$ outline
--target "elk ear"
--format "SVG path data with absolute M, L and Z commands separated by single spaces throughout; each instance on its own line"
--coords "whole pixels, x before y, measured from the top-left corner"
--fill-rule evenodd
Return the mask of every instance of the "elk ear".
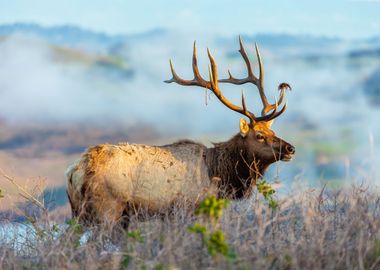
M 246 137 L 248 133 L 250 128 L 248 124 L 244 118 L 241 118 L 240 121 L 240 133 L 243 138 L 245 138 Z

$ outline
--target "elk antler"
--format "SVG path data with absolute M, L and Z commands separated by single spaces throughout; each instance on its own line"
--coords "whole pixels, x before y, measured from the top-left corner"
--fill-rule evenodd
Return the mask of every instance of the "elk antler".
M 244 94 L 242 92 L 242 108 L 232 103 L 226 98 L 223 95 L 219 88 L 218 80 L 217 67 L 215 60 L 211 53 L 209 49 L 207 49 L 208 55 L 211 64 L 211 68 L 209 65 L 209 75 L 210 81 L 203 79 L 199 72 L 197 64 L 196 49 L 196 44 L 194 41 L 193 52 L 193 57 L 192 66 L 194 77 L 192 80 L 185 80 L 181 78 L 177 75 L 175 71 L 171 59 L 170 62 L 171 71 L 173 77 L 169 80 L 164 81 L 167 83 L 171 83 L 174 82 L 181 85 L 188 86 L 199 86 L 205 88 L 210 89 L 221 102 L 226 106 L 232 110 L 244 115 L 250 119 L 251 125 L 257 122 L 262 121 L 268 121 L 278 116 L 277 105 L 270 114 L 260 117 L 256 117 L 253 113 L 247 110 L 245 102 Z M 285 109 L 283 107 L 282 111 Z
M 289 85 L 285 83 L 280 84 L 279 88 L 280 92 L 280 98 L 278 103 L 270 104 L 268 101 L 264 91 L 264 70 L 259 50 L 257 44 L 255 44 L 256 54 L 258 59 L 259 69 L 259 79 L 254 75 L 250 61 L 245 50 L 240 35 L 239 40 L 240 47 L 239 51 L 243 58 L 247 67 L 248 74 L 246 78 L 240 79 L 234 78 L 228 69 L 229 79 L 223 79 L 218 82 L 225 83 L 230 83 L 238 85 L 244 84 L 250 82 L 257 86 L 263 104 L 262 117 L 266 117 L 266 113 L 276 109 L 283 102 L 285 94 L 286 89 L 292 89 Z M 273 119 L 277 117 L 281 114 L 286 110 L 286 102 L 281 110 L 272 115 L 272 112 L 270 119 Z

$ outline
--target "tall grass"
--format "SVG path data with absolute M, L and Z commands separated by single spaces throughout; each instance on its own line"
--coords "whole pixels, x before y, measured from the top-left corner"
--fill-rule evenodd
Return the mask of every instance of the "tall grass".
M 260 193 L 255 193 L 249 201 L 231 202 L 222 215 L 211 221 L 201 215 L 197 215 L 187 209 L 178 208 L 165 215 L 150 217 L 144 221 L 132 216 L 128 231 L 115 226 L 112 230 L 107 226 L 99 226 L 92 228 L 84 228 L 74 220 L 69 220 L 66 225 L 53 223 L 41 207 L 35 207 L 35 214 L 27 213 L 27 223 L 22 225 L 1 221 L 0 238 L 0 269 L 48 269 L 52 268 L 77 269 L 269 269 L 380 269 L 380 189 L 360 185 L 333 191 L 324 189 L 307 190 L 288 195 L 277 201 L 277 207 L 273 208 Z M 217 228 L 225 237 L 227 247 L 235 256 L 231 256 L 218 252 L 211 253 L 200 234 L 193 232 L 194 224 L 204 224 L 206 228 Z M 35 205 L 40 205 L 32 200 Z

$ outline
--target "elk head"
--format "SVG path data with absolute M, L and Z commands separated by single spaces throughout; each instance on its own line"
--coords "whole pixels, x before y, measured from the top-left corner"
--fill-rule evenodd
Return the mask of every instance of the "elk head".
M 248 74 L 246 78 L 240 79 L 234 78 L 228 70 L 229 78 L 218 80 L 217 66 L 214 58 L 208 48 L 207 51 L 211 66 L 209 66 L 209 81 L 203 79 L 198 70 L 196 52 L 196 46 L 194 41 L 192 67 L 194 75 L 193 80 L 184 80 L 177 75 L 174 69 L 172 62 L 170 61 L 171 72 L 173 77 L 165 82 L 170 83 L 174 82 L 181 85 L 188 86 L 199 86 L 211 90 L 215 95 L 226 107 L 243 115 L 249 119 L 249 123 L 243 118 L 240 119 L 240 137 L 239 144 L 246 154 L 268 165 L 279 160 L 290 161 L 295 152 L 295 147 L 274 135 L 276 134 L 271 130 L 271 126 L 274 119 L 282 114 L 286 109 L 286 102 L 280 110 L 277 110 L 284 100 L 285 91 L 292 88 L 286 83 L 281 83 L 279 87 L 280 95 L 279 101 L 276 100 L 274 104 L 269 103 L 264 91 L 264 71 L 260 54 L 257 44 L 255 46 L 259 67 L 259 78 L 255 76 L 249 59 L 246 53 L 241 39 L 239 38 L 240 47 L 239 51 L 245 62 Z M 261 116 L 256 117 L 252 112 L 248 111 L 245 102 L 244 93 L 242 93 L 242 106 L 237 106 L 224 97 L 219 87 L 219 83 L 229 83 L 239 85 L 247 83 L 251 83 L 255 85 L 259 91 L 263 107 L 261 112 Z

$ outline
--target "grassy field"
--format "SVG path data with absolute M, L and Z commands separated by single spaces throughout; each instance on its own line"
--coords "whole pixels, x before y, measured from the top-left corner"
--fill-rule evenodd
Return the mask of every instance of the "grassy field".
M 373 186 L 357 185 L 338 190 L 318 189 L 298 191 L 279 198 L 261 186 L 248 201 L 232 202 L 211 198 L 202 204 L 198 210 L 178 208 L 170 214 L 148 218 L 144 222 L 133 216 L 128 231 L 115 227 L 109 230 L 110 224 L 85 229 L 74 220 L 68 220 L 64 223 L 60 222 L 40 204 L 38 194 L 19 190 L 30 204 L 29 208 L 24 208 L 26 223 L 12 223 L 4 219 L 0 221 L 0 269 L 7 269 L 251 269 L 380 269 L 380 189 Z

